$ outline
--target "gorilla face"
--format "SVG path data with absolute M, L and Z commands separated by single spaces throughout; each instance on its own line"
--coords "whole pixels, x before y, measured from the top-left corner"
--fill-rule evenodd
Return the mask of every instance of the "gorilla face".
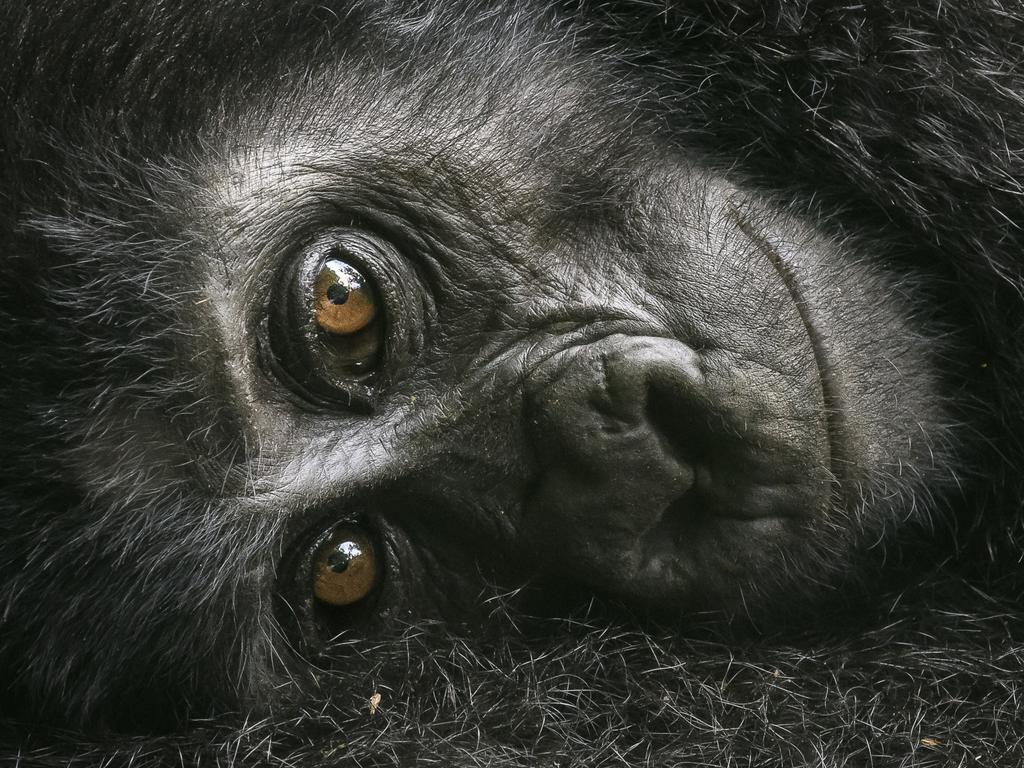
M 569 164 L 538 169 L 508 146 L 494 151 L 477 135 L 466 137 L 468 148 L 448 147 L 451 177 L 432 179 L 429 190 L 417 189 L 399 158 L 357 147 L 358 137 L 346 132 L 324 136 L 316 151 L 281 146 L 241 162 L 214 211 L 241 211 L 217 221 L 227 244 L 200 287 L 219 348 L 208 376 L 226 375 L 225 386 L 261 468 L 247 473 L 255 494 L 241 503 L 255 516 L 280 509 L 286 488 L 285 514 L 327 537 L 333 525 L 360 526 L 382 542 L 378 565 L 389 586 L 382 608 L 448 613 L 451 595 L 475 596 L 482 571 L 519 579 L 538 573 L 668 614 L 692 607 L 733 609 L 748 590 L 768 594 L 766 606 L 806 580 L 791 561 L 817 571 L 879 534 L 883 522 L 905 516 L 922 483 L 941 485 L 947 469 L 932 458 L 945 440 L 942 401 L 906 303 L 876 301 L 893 287 L 867 259 L 841 248 L 656 141 L 638 167 L 659 166 L 658 174 L 610 169 L 607 177 L 579 180 L 572 168 L 606 166 L 609 160 L 576 140 Z M 565 213 L 558 197 L 570 184 L 600 189 L 602 210 Z M 425 146 L 402 152 L 419 156 L 452 129 L 419 124 Z M 485 195 L 474 194 L 474 178 L 492 180 Z M 342 124 L 340 109 L 322 123 Z M 298 577 L 307 595 L 312 575 Z M 377 137 L 383 128 L 359 126 Z M 345 286 L 336 300 L 326 291 Z M 914 470 L 895 478 L 901 464 Z
M 710 169 L 652 129 L 598 104 L 601 75 L 562 65 L 545 85 L 503 82 L 484 87 L 509 99 L 499 111 L 445 90 L 407 116 L 400 104 L 381 108 L 394 86 L 379 85 L 371 102 L 358 87 L 368 75 L 335 69 L 300 95 L 302 126 L 283 120 L 246 149 L 234 147 L 221 158 L 207 211 L 213 235 L 199 250 L 218 254 L 198 282 L 200 317 L 218 343 L 203 376 L 220 377 L 253 453 L 247 459 L 251 496 L 238 501 L 251 516 L 286 515 L 319 547 L 336 525 L 359 528 L 374 544 L 381 588 L 375 611 L 461 616 L 484 577 L 572 584 L 669 617 L 694 608 L 737 610 L 748 593 L 758 614 L 849 565 L 852 552 L 879 538 L 885 525 L 913 515 L 914 498 L 949 481 L 947 416 L 923 332 L 913 321 L 914 287 L 885 273 L 872 256 L 833 241 Z M 310 556 L 297 559 L 300 614 L 323 608 L 311 598 Z M 597 114 L 610 131 L 597 139 L 587 131 Z M 324 99 L 324 84 L 338 82 L 340 95 Z M 552 107 L 531 115 L 531 101 Z
M 344 642 L 427 619 L 473 622 L 489 611 L 481 596 L 488 588 L 516 588 L 531 612 L 592 595 L 683 626 L 698 611 L 761 620 L 815 604 L 879 557 L 875 546 L 907 521 L 926 519 L 954 485 L 957 435 L 941 361 L 950 343 L 927 313 L 930 276 L 892 265 L 883 247 L 829 234 L 806 214 L 693 149 L 666 127 L 656 93 L 570 48 L 545 48 L 554 32 L 512 27 L 495 43 L 490 26 L 403 49 L 407 63 L 389 70 L 374 66 L 386 43 L 365 40 L 360 55 L 329 53 L 220 105 L 183 135 L 143 137 L 126 159 L 122 133 L 86 130 L 72 147 L 49 148 L 62 184 L 25 194 L 19 214 L 19 247 L 34 256 L 35 303 L 6 342 L 15 382 L 36 382 L 28 422 L 45 425 L 61 481 L 17 515 L 37 517 L 27 538 L 8 530 L 8 615 L 18 618 L 6 644 L 7 659 L 35 659 L 14 677 L 33 708 L 87 719 L 161 692 L 176 708 L 186 699 L 267 701 L 315 654 L 345 663 Z

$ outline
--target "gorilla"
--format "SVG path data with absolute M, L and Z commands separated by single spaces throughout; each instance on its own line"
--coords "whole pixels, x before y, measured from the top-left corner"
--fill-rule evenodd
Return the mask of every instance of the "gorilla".
M 823 765 L 1019 764 L 1024 758 L 1024 625 L 1020 514 L 1024 376 L 1024 12 L 1013 3 L 537 0 L 39 1 L 0 11 L 0 371 L 0 755 L 18 765 Z

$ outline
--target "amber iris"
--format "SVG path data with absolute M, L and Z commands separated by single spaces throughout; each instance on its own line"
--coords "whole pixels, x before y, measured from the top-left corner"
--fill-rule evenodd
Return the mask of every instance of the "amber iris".
M 374 545 L 367 535 L 353 529 L 343 529 L 336 532 L 323 546 L 318 553 L 314 565 L 314 595 L 319 601 L 336 606 L 349 606 L 365 598 L 376 588 L 379 572 Z
M 321 266 L 314 282 L 314 310 L 316 323 L 324 331 L 333 335 L 349 335 L 357 333 L 371 325 L 377 315 L 378 302 L 372 287 L 364 276 L 353 266 L 338 258 L 328 258 Z

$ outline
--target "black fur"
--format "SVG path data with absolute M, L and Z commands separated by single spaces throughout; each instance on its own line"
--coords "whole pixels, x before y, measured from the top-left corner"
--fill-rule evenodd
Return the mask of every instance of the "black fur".
M 0 754 L 26 765 L 293 764 L 622 765 L 1014 765 L 1024 760 L 1024 638 L 1020 516 L 1022 447 L 1024 146 L 1024 13 L 1014 3 L 616 3 L 343 3 L 80 3 L 5 10 L 0 17 L 0 147 L 0 414 L 0 657 L 8 693 Z M 674 637 L 592 611 L 557 620 L 524 620 L 493 598 L 495 616 L 484 636 L 460 636 L 436 624 L 353 643 L 351 668 L 314 671 L 265 717 L 245 711 L 265 681 L 243 678 L 246 662 L 285 647 L 277 629 L 243 606 L 229 617 L 223 606 L 252 599 L 255 581 L 238 582 L 236 573 L 271 561 L 282 535 L 276 519 L 241 525 L 195 499 L 192 484 L 246 484 L 218 469 L 234 460 L 237 412 L 220 401 L 227 383 L 205 379 L 192 351 L 191 290 L 180 278 L 193 246 L 218 238 L 203 207 L 204 157 L 216 156 L 240 113 L 299 110 L 283 96 L 341 55 L 382 79 L 365 87 L 415 82 L 417 61 L 451 60 L 409 89 L 406 118 L 463 84 L 475 61 L 488 63 L 472 80 L 482 90 L 572 67 L 603 73 L 608 116 L 583 130 L 605 131 L 609 156 L 634 123 L 649 123 L 835 236 L 857 241 L 901 271 L 921 267 L 940 273 L 937 312 L 958 338 L 948 349 L 961 418 L 981 439 L 958 473 L 969 508 L 909 533 L 929 541 L 892 549 L 880 592 L 759 638 Z M 181 705 L 160 700 L 165 682 L 182 668 L 195 686 L 187 725 L 159 736 L 147 713 Z M 616 206 L 574 180 L 581 217 Z M 538 135 L 536 147 L 564 147 L 567 137 Z M 108 722 L 108 712 L 136 710 L 135 722 Z

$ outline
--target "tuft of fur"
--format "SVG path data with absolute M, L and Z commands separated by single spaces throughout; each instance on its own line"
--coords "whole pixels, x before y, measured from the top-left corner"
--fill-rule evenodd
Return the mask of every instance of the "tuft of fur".
M 23 767 L 48 768 L 59 766 L 260 765 L 308 767 L 442 765 L 480 767 L 688 765 L 780 767 L 1018 765 L 1024 758 L 1024 742 L 1019 729 L 1024 691 L 1024 625 L 1016 602 L 985 593 L 964 581 L 933 573 L 928 584 L 888 600 L 871 616 L 872 628 L 828 614 L 810 634 L 729 642 L 703 637 L 684 639 L 612 623 L 607 617 L 586 614 L 534 626 L 512 625 L 499 612 L 488 636 L 466 639 L 439 625 L 419 626 L 393 638 L 351 640 L 344 649 L 366 666 L 358 673 L 327 669 L 317 673 L 318 695 L 273 718 L 226 714 L 174 735 L 98 737 L 45 729 L 26 732 L 10 724 L 5 732 Z

